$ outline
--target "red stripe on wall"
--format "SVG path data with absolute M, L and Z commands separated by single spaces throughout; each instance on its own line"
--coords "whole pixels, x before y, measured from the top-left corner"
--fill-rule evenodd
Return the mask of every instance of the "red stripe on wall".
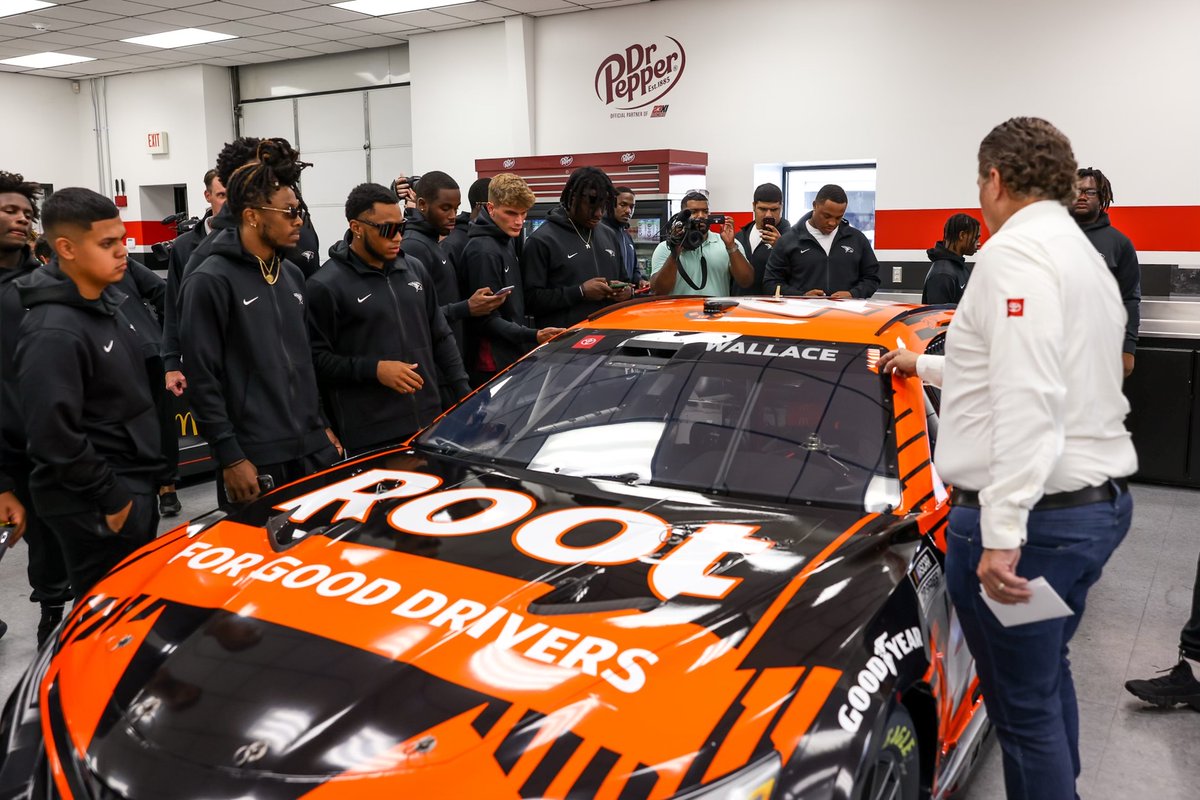
M 126 236 L 134 238 L 137 245 L 146 246 L 176 239 L 176 228 L 172 225 L 163 225 L 160 221 L 146 220 L 124 221 L 126 229 Z
M 1113 225 L 1128 236 L 1139 251 L 1200 251 L 1200 206 L 1155 206 L 1151 207 L 1112 207 L 1109 212 Z M 877 210 L 875 248 L 887 250 L 924 250 L 933 246 L 941 237 L 946 218 L 956 213 L 965 213 L 982 220 L 982 213 L 977 209 L 937 209 Z M 982 237 L 986 240 L 988 233 L 985 226 Z

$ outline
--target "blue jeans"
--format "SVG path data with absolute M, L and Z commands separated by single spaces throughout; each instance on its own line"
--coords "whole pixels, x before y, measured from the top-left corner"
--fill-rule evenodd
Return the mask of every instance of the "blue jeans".
M 950 515 L 946 565 L 948 588 L 970 650 L 975 658 L 982 691 L 1002 749 L 1007 799 L 1012 800 L 1077 800 L 1075 784 L 1080 771 L 1078 712 L 1067 647 L 1081 620 L 1088 590 L 1100 577 L 1102 569 L 1129 529 L 1133 504 L 1128 492 L 1110 500 L 1071 508 L 1031 512 L 1017 573 L 1028 579 L 1044 576 L 1074 612 L 1073 616 L 1008 628 L 1003 627 L 982 600 L 976 571 L 982 555 L 979 509 L 954 507 Z

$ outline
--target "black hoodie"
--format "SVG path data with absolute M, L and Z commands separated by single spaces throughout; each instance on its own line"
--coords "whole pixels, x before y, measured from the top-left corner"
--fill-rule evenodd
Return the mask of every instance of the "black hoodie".
M 190 257 L 209 235 L 208 224 L 210 218 L 216 231 L 218 218 L 211 217 L 211 208 L 192 229 L 177 237 L 169 255 L 162 326 L 163 332 L 161 350 L 165 371 L 182 371 L 182 358 L 179 337 L 179 291 Z M 221 221 L 221 227 L 226 227 L 232 220 L 227 214 Z
M 591 231 L 575 226 L 561 204 L 550 211 L 546 222 L 527 238 L 521 257 L 521 269 L 528 312 L 535 318 L 538 327 L 569 327 L 613 302 L 609 300 L 598 301 L 586 299 L 582 291 L 582 283 L 597 277 L 613 281 L 623 280 L 624 270 L 620 246 L 612 229 L 600 222 Z
M 750 287 L 741 287 L 735 280 L 731 280 L 731 294 L 735 296 L 755 296 L 764 294 L 764 281 L 767 263 L 774 248 L 761 240 L 756 248 L 751 249 L 749 236 L 756 223 L 752 221 L 739 230 L 735 237 L 741 244 L 742 248 L 754 270 L 754 280 Z M 787 219 L 781 217 L 775 226 L 781 235 L 786 233 L 791 227 Z
M 1111 225 L 1109 215 L 1102 211 L 1097 220 L 1080 226 L 1093 245 L 1100 253 L 1116 279 L 1127 314 L 1126 334 L 1122 352 L 1135 354 L 1140 322 L 1140 268 L 1135 248 L 1129 238 Z
M 523 288 L 513 238 L 497 226 L 485 207 L 470 224 L 468 244 L 463 252 L 461 266 L 465 293 L 469 294 L 484 286 L 496 291 L 509 286 L 514 287 L 503 304 L 487 317 L 472 318 L 468 325 L 468 352 L 474 360 L 467 368 L 486 373 L 499 371 L 516 361 L 537 344 L 537 330 L 527 326 Z
M 402 249 L 405 254 L 418 260 L 432 279 L 442 311 L 453 332 L 457 342 L 462 343 L 464 335 L 464 321 L 470 317 L 469 302 L 461 298 L 458 277 L 454 266 L 445 250 L 445 242 L 439 242 L 439 234 L 418 210 L 408 210 Z
M 161 363 L 162 326 L 161 321 L 165 305 L 166 283 L 158 274 L 131 258 L 124 276 L 115 286 L 126 298 L 120 307 L 120 314 L 136 327 L 143 344 L 143 353 L 149 367 L 159 372 L 158 379 L 155 383 L 157 388 L 163 389 Z
M 461 289 L 463 271 L 461 265 L 461 257 L 469 238 L 469 229 L 472 215 L 468 212 L 462 212 L 457 215 L 455 227 L 442 243 L 443 250 L 448 255 L 450 262 L 459 278 Z
M 855 298 L 869 298 L 874 294 L 880 283 L 878 261 L 866 236 L 860 231 L 843 221 L 835 232 L 828 256 L 823 248 L 809 232 L 806 224 L 812 215 L 810 211 L 779 240 L 769 256 L 763 282 L 764 294 L 774 294 L 778 285 L 782 287 L 781 293 L 786 296 L 802 296 L 812 289 L 823 289 L 828 296 L 840 291 L 847 291 Z
M 15 365 L 15 353 L 21 323 L 27 311 L 19 296 L 17 281 L 33 272 L 41 265 L 30 248 L 25 247 L 18 266 L 0 270 L 0 454 L 0 492 L 13 490 L 14 484 L 8 476 L 19 470 L 28 470 L 28 458 L 26 452 L 26 436 L 20 410 L 17 372 Z
M 30 485 L 36 508 L 44 517 L 98 511 L 114 514 L 132 500 L 132 493 L 152 493 L 163 466 L 158 416 L 148 387 L 141 335 L 117 310 L 126 297 L 110 286 L 95 300 L 85 299 L 54 261 L 17 282 L 21 302 L 29 309 L 21 323 L 15 356 L 22 414 L 28 439 L 28 452 L 34 464 Z
M 344 445 L 352 451 L 361 451 L 402 441 L 434 420 L 444 410 L 438 385 L 446 382 L 460 398 L 470 392 L 457 344 L 442 312 L 434 283 L 421 263 L 412 255 L 404 255 L 376 270 L 351 251 L 349 234 L 329 250 L 330 259 L 308 282 L 308 322 L 315 366 L 335 429 Z M 425 383 L 415 394 L 402 394 L 379 383 L 376 371 L 381 360 L 416 363 Z
M 964 257 L 948 249 L 943 242 L 938 242 L 934 247 L 927 250 L 927 255 L 932 263 L 924 283 L 921 303 L 929 305 L 956 304 L 960 302 L 970 275 Z
M 618 245 L 622 263 L 622 280 L 638 285 L 646 280 L 641 270 L 637 257 L 636 247 L 629 231 L 631 223 L 618 221 L 612 214 L 605 216 L 603 222 L 613 233 Z
M 246 457 L 257 466 L 280 464 L 298 460 L 330 447 L 320 406 L 305 317 L 304 279 L 301 270 L 285 258 L 279 261 L 277 282 L 268 285 L 257 259 L 243 248 L 237 228 L 225 228 L 214 233 L 201 246 L 211 254 L 184 277 L 181 333 L 191 406 L 200 430 L 223 468 Z

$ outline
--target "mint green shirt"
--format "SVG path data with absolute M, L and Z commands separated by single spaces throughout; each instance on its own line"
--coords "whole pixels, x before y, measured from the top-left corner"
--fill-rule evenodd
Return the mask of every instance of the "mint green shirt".
M 702 289 L 693 289 L 681 275 L 677 275 L 672 294 L 699 296 L 728 296 L 732 289 L 732 280 L 730 272 L 730 257 L 725 244 L 719 234 L 710 231 L 706 242 L 695 250 L 680 250 L 677 259 L 679 272 L 686 272 L 691 281 Z M 651 278 L 662 268 L 670 254 L 670 250 L 666 242 L 661 242 L 653 252 L 650 271 Z M 701 254 L 707 264 L 707 283 L 702 284 L 703 274 Z M 735 239 L 734 245 L 745 256 L 742 244 Z

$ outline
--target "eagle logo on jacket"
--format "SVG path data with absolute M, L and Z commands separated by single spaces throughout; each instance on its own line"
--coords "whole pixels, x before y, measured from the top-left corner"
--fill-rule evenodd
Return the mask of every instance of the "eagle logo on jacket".
M 846 245 L 842 245 L 843 250 L 847 253 L 851 253 L 850 254 L 854 253 L 854 248 L 851 246 Z
M 415 290 L 413 291 L 419 292 L 423 291 L 423 284 L 419 281 L 412 281 L 407 284 Z

